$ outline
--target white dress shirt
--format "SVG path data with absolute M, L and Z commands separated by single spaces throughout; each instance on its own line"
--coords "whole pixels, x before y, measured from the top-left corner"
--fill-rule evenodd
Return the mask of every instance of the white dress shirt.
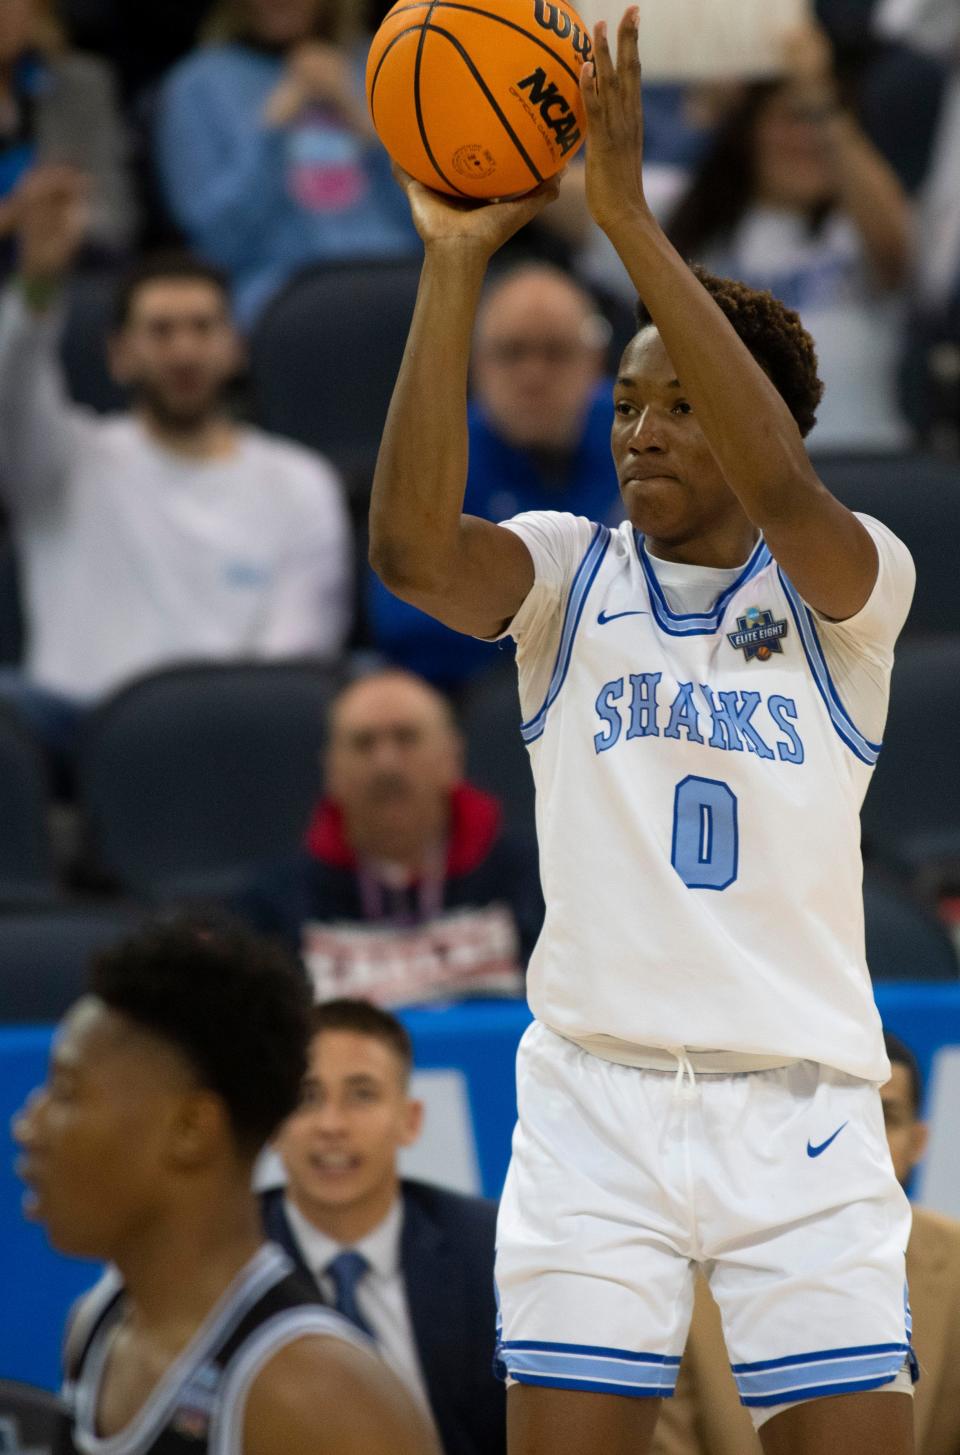
M 373 1333 L 381 1356 L 430 1415 L 430 1403 L 411 1324 L 400 1254 L 403 1213 L 402 1200 L 396 1199 L 385 1219 L 366 1236 L 353 1244 L 340 1244 L 321 1231 L 285 1197 L 284 1208 L 292 1231 L 307 1266 L 319 1285 L 326 1301 L 332 1306 L 335 1301 L 334 1281 L 325 1273 L 331 1262 L 344 1251 L 356 1251 L 365 1257 L 370 1267 L 359 1280 L 356 1295 L 360 1311 Z

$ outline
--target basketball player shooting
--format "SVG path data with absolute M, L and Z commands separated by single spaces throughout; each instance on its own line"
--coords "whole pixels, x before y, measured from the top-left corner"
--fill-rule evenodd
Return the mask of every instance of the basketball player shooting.
M 371 506 L 371 562 L 393 592 L 466 634 L 515 637 L 524 735 L 535 778 L 546 921 L 528 973 L 533 1023 L 517 1054 L 519 1120 L 499 1220 L 497 1266 L 510 1455 L 634 1455 L 649 1448 L 661 1398 L 672 1393 L 689 1322 L 695 1268 L 706 1274 L 720 1306 L 734 1375 L 769 1455 L 908 1455 L 912 1445 L 912 1373 L 904 1259 L 911 1214 L 890 1165 L 877 1086 L 890 1074 L 864 957 L 858 815 L 881 739 L 895 641 L 908 610 L 915 576 L 907 549 L 879 522 L 850 513 L 820 483 L 803 448 L 821 392 L 812 344 L 796 316 L 769 295 L 688 269 L 649 212 L 641 181 L 642 113 L 635 9 L 620 24 L 616 64 L 602 24 L 580 81 L 588 120 L 586 196 L 593 216 L 618 251 L 641 297 L 640 327 L 618 365 L 612 447 L 627 519 L 617 530 L 557 512 L 533 512 L 499 525 L 461 514 L 467 468 L 466 389 L 471 330 L 488 263 L 498 247 L 552 199 L 553 186 L 513 201 L 470 207 L 405 182 L 425 251 L 421 290 L 381 449 Z

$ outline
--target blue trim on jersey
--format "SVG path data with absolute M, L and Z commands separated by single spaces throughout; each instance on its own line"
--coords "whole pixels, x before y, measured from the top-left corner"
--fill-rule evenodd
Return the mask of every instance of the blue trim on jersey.
M 643 536 L 634 529 L 634 539 L 639 561 L 646 577 L 654 620 L 663 631 L 676 636 L 705 635 L 715 634 L 719 629 L 725 607 L 735 592 L 771 562 L 772 558 L 763 538 L 759 539 L 741 573 L 717 598 L 711 612 L 698 614 L 682 614 L 671 611 L 646 550 Z
M 543 1386 L 652 1397 L 673 1394 L 681 1360 L 677 1357 L 599 1347 L 536 1341 L 506 1341 L 499 1345 L 498 1357 L 509 1376 L 519 1382 Z
M 853 722 L 838 695 L 827 665 L 812 614 L 782 570 L 778 566 L 778 574 L 799 634 L 810 669 L 834 727 L 840 737 L 859 759 L 871 766 L 877 761 L 883 743 L 873 743 L 863 735 Z
M 579 565 L 572 581 L 564 616 L 559 646 L 552 676 L 544 703 L 535 715 L 521 726 L 521 734 L 525 743 L 529 745 L 543 733 L 548 712 L 560 691 L 568 671 L 575 637 L 586 601 L 609 544 L 611 531 L 603 525 L 596 525 L 592 540 Z
M 749 1404 L 776 1403 L 798 1398 L 809 1398 L 829 1387 L 839 1390 L 872 1387 L 892 1380 L 910 1356 L 910 1346 L 906 1343 L 857 1347 L 804 1354 L 732 1367 L 742 1402 Z

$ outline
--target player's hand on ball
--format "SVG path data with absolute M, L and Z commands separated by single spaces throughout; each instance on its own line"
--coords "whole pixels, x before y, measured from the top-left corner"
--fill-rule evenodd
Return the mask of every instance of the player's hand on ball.
M 489 258 L 519 230 L 538 215 L 558 195 L 560 176 L 556 176 L 532 191 L 512 200 L 485 203 L 466 201 L 433 191 L 417 181 L 395 164 L 394 175 L 406 193 L 415 227 L 426 247 L 450 245 L 461 246 Z
M 582 68 L 580 83 L 587 119 L 586 172 L 586 200 L 595 222 L 605 231 L 648 211 L 642 183 L 643 121 L 641 90 L 641 72 L 638 48 L 638 10 L 634 6 L 624 14 L 618 29 L 616 65 L 611 57 L 606 26 L 602 21 L 595 26 L 593 59 Z

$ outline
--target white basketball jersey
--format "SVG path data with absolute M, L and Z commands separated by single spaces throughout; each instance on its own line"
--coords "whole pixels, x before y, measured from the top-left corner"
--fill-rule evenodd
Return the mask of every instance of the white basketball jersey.
M 870 601 L 850 623 L 826 624 L 807 608 L 762 541 L 709 608 L 694 614 L 672 611 L 643 541 L 628 522 L 615 531 L 569 515 L 535 512 L 506 523 L 529 544 L 537 581 L 509 630 L 517 639 L 523 726 L 536 784 L 538 837 L 547 917 L 527 973 L 530 1005 L 537 1018 L 559 1034 L 588 1045 L 599 1036 L 642 1047 L 681 1047 L 818 1061 L 878 1082 L 889 1074 L 864 953 L 859 811 L 879 750 L 894 643 L 912 596 L 913 568 L 907 549 L 880 524 L 864 518 L 877 544 L 882 569 Z

